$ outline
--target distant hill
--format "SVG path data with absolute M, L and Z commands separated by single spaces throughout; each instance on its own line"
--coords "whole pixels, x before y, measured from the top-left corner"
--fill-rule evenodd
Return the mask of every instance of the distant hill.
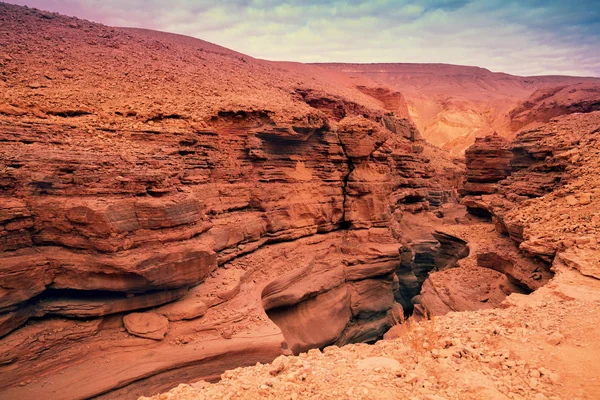
M 521 122 L 513 123 L 513 117 L 524 121 L 530 118 L 520 115 L 526 107 L 531 108 L 533 103 L 540 100 L 540 96 L 530 99 L 534 92 L 541 90 L 557 91 L 568 85 L 576 85 L 570 88 L 582 93 L 571 96 L 585 98 L 589 104 L 591 97 L 599 98 L 597 90 L 593 93 L 588 90 L 593 87 L 600 88 L 600 79 L 587 77 L 553 76 L 542 76 L 524 77 L 494 72 L 478 67 L 441 64 L 416 64 L 404 63 L 382 64 L 318 64 L 334 71 L 347 73 L 352 78 L 367 78 L 402 92 L 407 101 L 411 117 L 425 138 L 432 143 L 442 147 L 455 154 L 461 154 L 476 138 L 496 131 L 507 137 L 512 137 L 517 129 L 523 126 Z M 567 107 L 544 105 L 556 111 L 546 111 L 545 115 L 559 115 L 571 112 L 578 107 Z M 522 105 L 526 100 L 530 106 Z M 591 105 L 587 109 L 600 107 Z

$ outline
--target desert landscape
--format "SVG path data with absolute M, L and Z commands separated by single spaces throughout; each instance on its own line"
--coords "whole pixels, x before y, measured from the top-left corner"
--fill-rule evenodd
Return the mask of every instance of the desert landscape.
M 600 391 L 600 78 L 569 76 L 517 76 L 470 66 L 418 63 L 306 63 L 262 60 L 193 37 L 138 28 L 117 28 L 61 14 L 0 2 L 0 399 L 142 399 L 165 400 L 236 399 L 599 399 Z

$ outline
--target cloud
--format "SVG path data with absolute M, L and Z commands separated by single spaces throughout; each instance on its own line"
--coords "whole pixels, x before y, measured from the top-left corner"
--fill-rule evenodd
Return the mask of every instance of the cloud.
M 439 62 L 481 66 L 493 70 L 522 75 L 563 74 L 600 76 L 600 9 L 587 2 L 569 2 L 554 0 L 485 0 L 370 0 L 303 0 L 226 0 L 219 2 L 196 0 L 173 0 L 167 3 L 159 0 L 15 0 L 11 2 L 101 22 L 109 25 L 142 27 L 191 35 L 260 58 L 309 62 Z

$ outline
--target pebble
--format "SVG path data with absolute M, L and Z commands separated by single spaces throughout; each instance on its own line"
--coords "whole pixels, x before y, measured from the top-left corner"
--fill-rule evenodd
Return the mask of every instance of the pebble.
M 564 339 L 564 336 L 557 332 L 553 332 L 555 333 L 550 334 L 547 339 L 547 342 L 552 345 L 557 345 L 561 343 Z
M 582 193 L 579 198 L 579 204 L 582 205 L 587 205 L 591 203 L 592 201 L 592 197 L 591 193 Z
M 394 371 L 401 369 L 401 364 L 397 360 L 385 357 L 372 357 L 361 360 L 358 360 L 357 367 L 362 370 L 373 370 L 376 372 L 381 371 L 382 369 Z
M 539 378 L 541 375 L 539 371 L 537 370 L 531 370 L 529 375 L 531 376 L 529 377 L 535 378 Z

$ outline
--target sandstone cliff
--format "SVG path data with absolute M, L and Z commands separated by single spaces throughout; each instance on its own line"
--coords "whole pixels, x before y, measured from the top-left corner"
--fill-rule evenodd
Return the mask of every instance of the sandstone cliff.
M 551 262 L 558 251 L 563 251 L 577 245 L 585 245 L 594 241 L 599 228 L 594 210 L 598 199 L 596 170 L 598 150 L 597 136 L 600 125 L 600 112 L 589 112 L 558 117 L 545 124 L 533 129 L 525 129 L 518 133 L 514 141 L 509 143 L 497 137 L 489 137 L 480 140 L 467 151 L 467 181 L 463 190 L 466 195 L 461 202 L 473 213 L 492 219 L 498 231 L 508 236 L 520 245 L 520 249 L 547 262 Z
M 145 30 L 119 29 L 35 10 L 0 4 L 2 47 L 0 126 L 1 191 L 0 238 L 0 393 L 6 397 L 36 398 L 45 393 L 56 399 L 133 397 L 170 388 L 176 381 L 214 378 L 226 369 L 326 345 L 377 340 L 392 324 L 388 313 L 399 300 L 409 307 L 423 280 L 414 282 L 411 239 L 400 227 L 404 214 L 426 212 L 456 198 L 452 183 L 460 178 L 461 169 L 423 141 L 405 111 L 402 95 L 372 82 L 356 88 L 346 76 L 310 66 L 262 61 L 195 39 Z M 401 250 L 409 264 L 399 278 Z M 419 233 L 436 246 L 432 230 Z M 401 293 L 401 284 L 412 288 Z
M 511 144 L 499 137 L 478 141 L 467 153 L 467 182 L 463 188 L 464 169 L 443 151 L 422 140 L 413 104 L 402 88 L 322 66 L 262 61 L 197 39 L 146 30 L 113 28 L 59 15 L 0 3 L 0 90 L 0 349 L 0 397 L 29 399 L 134 398 L 170 389 L 179 383 L 218 379 L 225 370 L 328 346 L 375 341 L 411 312 L 417 320 L 456 311 L 501 307 L 510 293 L 531 293 L 554 276 L 549 263 L 559 259 L 591 276 L 597 272 L 583 261 L 596 254 L 576 250 L 573 244 L 595 246 L 597 239 L 570 235 L 553 242 L 527 213 L 545 206 L 524 199 L 536 197 L 559 203 L 566 179 L 583 187 L 592 175 L 598 113 L 566 116 L 542 129 L 529 126 Z M 550 115 L 541 107 L 524 105 L 513 113 L 515 121 L 535 122 Z M 571 215 L 579 221 L 573 232 L 598 232 L 588 221 L 589 207 Z M 596 193 L 591 189 L 571 194 L 580 206 L 595 205 Z M 458 204 L 458 187 L 466 197 Z M 486 219 L 493 219 L 502 237 Z
M 450 253 L 454 257 L 464 257 L 457 261 L 458 268 L 445 269 L 447 251 L 438 251 L 437 263 L 441 270 L 428 273 L 415 305 L 415 315 L 430 316 L 431 320 L 418 325 L 412 322 L 395 325 L 382 340 L 372 346 L 356 345 L 325 347 L 322 352 L 313 349 L 296 357 L 279 357 L 270 365 L 258 365 L 226 372 L 218 384 L 202 382 L 181 385 L 171 391 L 151 398 L 187 400 L 216 399 L 227 396 L 251 399 L 265 398 L 386 399 L 409 397 L 429 399 L 565 399 L 569 398 L 594 399 L 600 395 L 598 353 L 600 235 L 598 176 L 600 113 L 596 111 L 558 117 L 533 129 L 523 129 L 511 143 L 497 135 L 479 139 L 466 152 L 467 170 L 462 202 L 475 217 L 470 223 L 448 224 L 445 229 L 455 235 L 435 233 L 439 244 L 459 250 Z M 465 256 L 459 248 L 467 241 L 470 252 Z M 422 214 L 416 223 L 424 225 L 426 219 Z

